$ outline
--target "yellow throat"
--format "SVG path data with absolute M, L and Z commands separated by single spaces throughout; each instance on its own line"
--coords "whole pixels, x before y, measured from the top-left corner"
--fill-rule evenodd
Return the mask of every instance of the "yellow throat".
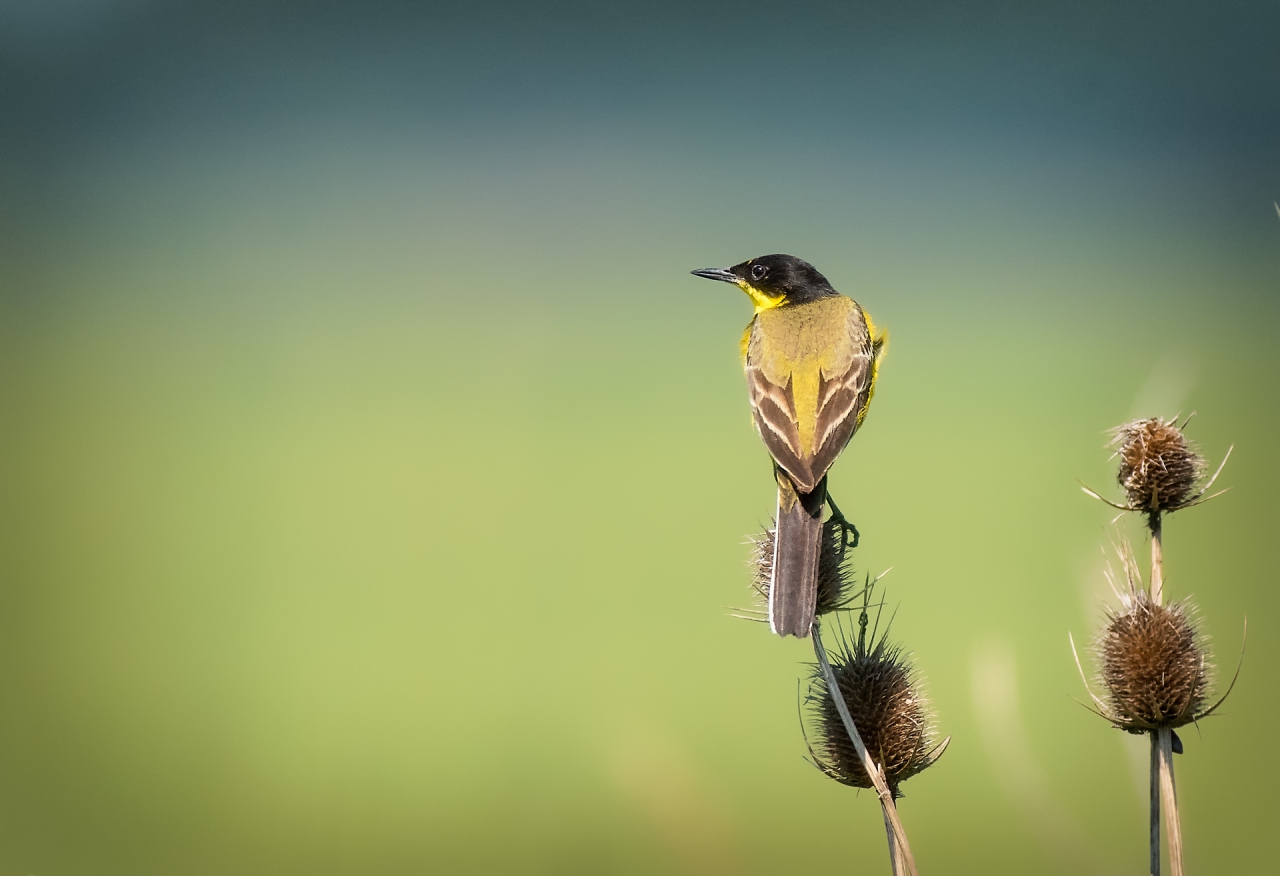
M 750 298 L 754 306 L 756 314 L 776 307 L 784 303 L 786 299 L 785 294 L 774 297 L 752 286 L 744 281 L 740 280 L 736 283 Z

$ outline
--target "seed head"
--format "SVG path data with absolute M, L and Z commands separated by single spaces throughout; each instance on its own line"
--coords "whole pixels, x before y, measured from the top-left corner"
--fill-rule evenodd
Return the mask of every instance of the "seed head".
M 845 542 L 845 532 L 839 521 L 833 518 L 826 521 L 823 526 L 817 576 L 816 614 L 820 616 L 836 611 L 848 609 L 855 598 L 861 593 L 861 589 L 855 590 L 853 574 L 849 564 L 849 549 Z M 753 549 L 750 562 L 753 570 L 752 586 L 762 605 L 767 605 L 773 570 L 776 529 L 768 529 L 752 539 Z
M 1113 439 L 1111 443 L 1120 462 L 1117 479 L 1126 492 L 1129 509 L 1145 512 L 1153 520 L 1162 513 L 1175 511 L 1187 506 L 1200 497 L 1197 488 L 1206 470 L 1205 460 L 1189 442 L 1174 419 L 1151 418 L 1127 423 L 1113 430 Z
M 1124 610 L 1110 613 L 1104 630 L 1097 643 L 1102 683 L 1106 691 L 1107 718 L 1118 728 L 1137 733 L 1160 728 L 1175 728 L 1202 718 L 1211 680 L 1211 668 L 1203 641 L 1187 602 L 1156 606 L 1144 591 L 1136 590 L 1126 597 Z
M 851 644 L 844 636 L 831 653 L 832 666 L 841 693 L 870 756 L 884 769 L 885 779 L 896 797 L 899 783 L 927 768 L 941 754 L 941 746 L 935 746 L 933 721 L 914 669 L 902 650 L 883 637 L 867 646 L 864 610 L 857 642 Z M 815 666 L 806 703 L 808 707 L 806 737 L 813 737 L 809 745 L 812 760 L 822 772 L 843 784 L 860 788 L 872 788 L 872 782 L 846 731 L 821 670 Z

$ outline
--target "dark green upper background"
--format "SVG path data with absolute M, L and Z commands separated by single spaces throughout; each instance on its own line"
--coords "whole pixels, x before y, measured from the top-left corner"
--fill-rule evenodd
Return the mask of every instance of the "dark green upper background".
M 1274 560 L 1280 258 L 1280 16 L 1274 4 L 600 4 L 158 3 L 61 0 L 0 5 L 0 872 L 41 874 L 786 873 L 888 872 L 877 805 L 808 767 L 794 706 L 807 648 L 727 615 L 749 601 L 745 540 L 774 510 L 768 458 L 751 428 L 736 343 L 751 310 L 742 293 L 687 273 L 775 251 L 806 258 L 892 335 L 869 418 L 832 473 L 832 490 L 863 535 L 859 567 L 888 575 L 896 638 L 913 652 L 952 748 L 937 767 L 907 783 L 902 809 L 922 870 L 937 873 L 1139 872 L 1145 861 L 1144 746 L 1087 713 L 1066 637 L 1089 641 L 1109 593 L 1101 573 L 1112 513 L 1079 493 L 1077 477 L 1116 497 L 1104 431 L 1132 416 L 1198 412 L 1188 430 L 1215 463 L 1234 443 L 1225 496 L 1166 523 L 1167 591 L 1194 598 L 1228 677 L 1249 616 L 1249 660 L 1223 714 L 1188 732 L 1177 766 L 1190 871 L 1262 872 L 1280 772 L 1265 751 L 1280 694 Z

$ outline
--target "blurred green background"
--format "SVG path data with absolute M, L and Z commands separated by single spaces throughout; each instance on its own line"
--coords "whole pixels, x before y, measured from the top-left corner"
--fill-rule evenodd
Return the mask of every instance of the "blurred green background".
M 1280 765 L 1266 752 L 1280 693 L 1275 538 L 1280 368 L 1280 57 L 1275 4 L 620 4 L 168 3 L 57 0 L 0 4 L 0 874 L 887 873 L 876 800 L 831 783 L 805 762 L 795 702 L 809 647 L 729 616 L 749 601 L 746 542 L 774 506 L 767 458 L 750 426 L 736 343 L 750 310 L 744 296 L 686 272 L 780 250 L 810 259 L 893 335 L 869 421 L 833 472 L 833 490 L 863 533 L 859 568 L 888 575 L 896 636 L 913 652 L 952 748 L 938 766 L 908 783 L 901 810 L 925 873 L 1145 872 L 1145 747 L 1086 712 L 1066 636 L 1087 642 L 1101 620 L 1110 510 L 1080 494 L 1077 478 L 1116 496 L 1104 431 L 1132 416 L 1198 412 L 1188 430 L 1215 464 L 1234 443 L 1225 496 L 1167 522 L 1168 590 L 1195 597 L 1225 676 L 1233 672 L 1247 615 L 1250 647 L 1239 686 L 1221 715 L 1187 731 L 1178 776 L 1191 872 L 1259 872 L 1269 867 Z

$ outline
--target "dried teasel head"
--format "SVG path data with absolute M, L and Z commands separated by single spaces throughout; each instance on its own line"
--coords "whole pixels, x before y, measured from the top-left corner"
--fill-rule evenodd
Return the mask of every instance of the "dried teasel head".
M 1214 474 L 1201 485 L 1206 469 L 1205 460 L 1183 434 L 1187 421 L 1178 426 L 1176 419 L 1164 420 L 1158 417 L 1130 422 L 1114 429 L 1108 446 L 1114 447 L 1120 462 L 1117 479 L 1126 492 L 1126 504 L 1113 502 L 1086 486 L 1082 489 L 1088 495 L 1122 511 L 1143 512 L 1154 535 L 1159 532 L 1161 514 L 1180 510 L 1206 501 L 1225 491 L 1205 496 L 1225 466 L 1233 448 L 1229 448 Z
M 941 756 L 947 742 L 935 743 L 934 721 L 917 675 L 904 652 L 884 636 L 867 635 L 867 614 L 864 606 L 857 638 L 853 643 L 841 631 L 837 646 L 831 650 L 831 662 L 839 690 L 872 760 L 883 768 L 886 782 L 896 798 L 900 783 L 926 769 Z M 805 733 L 813 763 L 825 774 L 843 784 L 862 789 L 874 786 L 843 724 L 831 692 L 820 669 L 815 667 L 806 700 Z
M 817 574 L 816 612 L 818 616 L 849 608 L 863 590 L 854 583 L 853 573 L 849 563 L 851 545 L 847 542 L 845 529 L 840 520 L 833 518 L 824 522 Z M 753 575 L 752 586 L 758 598 L 758 607 L 749 611 L 751 620 L 765 620 L 770 586 L 772 580 L 776 529 L 769 529 L 750 540 L 753 546 L 750 562 Z
M 1096 644 L 1102 685 L 1105 691 L 1103 715 L 1120 729 L 1137 733 L 1162 728 L 1176 728 L 1204 717 L 1210 710 L 1205 708 L 1212 681 L 1212 665 L 1189 602 L 1155 605 L 1144 590 L 1133 590 L 1125 597 L 1123 610 L 1108 613 L 1106 625 Z
M 1226 691 L 1211 705 L 1207 705 L 1215 674 L 1205 637 L 1201 634 L 1196 613 L 1190 601 L 1163 605 L 1153 601 L 1143 583 L 1141 573 L 1129 542 L 1123 538 L 1112 544 L 1121 565 L 1122 579 L 1109 564 L 1105 574 L 1121 606 L 1107 611 L 1105 626 L 1094 641 L 1093 649 L 1099 668 L 1098 680 L 1103 688 L 1103 697 L 1093 694 L 1076 653 L 1076 663 L 1095 712 L 1121 730 L 1136 733 L 1182 726 L 1212 715 L 1230 695 L 1239 676 L 1240 665 Z
M 1194 503 L 1204 492 L 1197 487 L 1207 471 L 1205 460 L 1189 442 L 1175 419 L 1165 420 L 1157 417 L 1130 422 L 1113 430 L 1111 443 L 1119 460 L 1118 482 L 1125 490 L 1129 509 L 1143 511 L 1153 520 L 1162 513 L 1175 511 Z

